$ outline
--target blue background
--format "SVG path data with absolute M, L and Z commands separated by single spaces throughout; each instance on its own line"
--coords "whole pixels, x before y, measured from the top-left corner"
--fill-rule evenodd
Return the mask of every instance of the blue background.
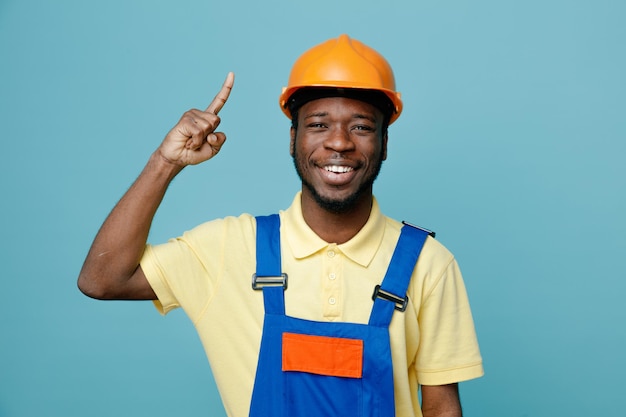
M 0 308 L 0 417 L 53 416 L 224 416 L 200 342 L 189 320 L 179 310 L 162 319 L 148 302 L 98 302 L 80 295 L 75 280 L 91 242 L 105 216 L 141 170 L 150 155 L 183 112 L 192 107 L 205 108 L 230 70 L 236 72 L 236 86 L 221 116 L 228 141 L 220 156 L 206 164 L 186 169 L 174 182 L 155 220 L 150 240 L 158 243 L 208 219 L 243 212 L 266 214 L 287 206 L 299 187 L 288 152 L 288 122 L 276 103 L 293 61 L 307 48 L 345 32 L 381 51 L 392 65 L 406 106 L 402 117 L 390 128 L 389 156 L 374 190 L 386 214 L 432 228 L 461 261 L 485 361 L 486 377 L 460 385 L 466 416 L 622 416 L 626 342 L 624 302 L 626 231 L 626 101 L 626 3 L 620 0 L 332 1 L 299 2 L 295 1 L 1 1 L 0 6 L 0 110 L 2 153 L 0 166 L 2 293 Z

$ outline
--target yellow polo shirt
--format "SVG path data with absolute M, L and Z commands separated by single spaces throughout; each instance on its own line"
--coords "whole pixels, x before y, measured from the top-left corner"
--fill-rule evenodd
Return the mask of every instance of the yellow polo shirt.
M 197 328 L 228 415 L 234 417 L 248 416 L 260 344 L 264 314 L 262 292 L 251 290 L 251 277 L 255 270 L 255 221 L 253 216 L 245 214 L 205 223 L 162 245 L 147 246 L 140 264 L 159 300 L 154 303 L 163 314 L 181 306 Z M 453 255 L 434 239 L 428 237 L 408 288 L 409 305 L 405 313 L 395 312 L 390 327 L 396 409 L 398 417 L 421 416 L 417 393 L 420 385 L 440 385 L 476 378 L 483 374 L 482 363 L 463 280 Z M 303 220 L 299 192 L 289 209 L 280 212 L 282 265 L 290 280 L 285 295 L 286 315 L 310 320 L 367 323 L 373 303 L 371 297 L 375 286 L 382 281 L 400 233 L 401 223 L 382 215 L 375 199 L 369 221 L 356 236 L 344 244 L 327 243 L 318 237 Z

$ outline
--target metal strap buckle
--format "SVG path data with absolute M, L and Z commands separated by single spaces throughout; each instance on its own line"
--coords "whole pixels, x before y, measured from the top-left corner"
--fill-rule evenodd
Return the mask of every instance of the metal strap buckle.
M 434 231 L 418 226 L 405 221 L 402 221 L 402 224 L 421 230 L 425 232 L 432 237 L 435 238 L 436 234 Z
M 252 290 L 260 290 L 264 287 L 277 287 L 282 286 L 285 291 L 287 288 L 287 274 L 283 273 L 279 276 L 259 276 L 258 277 L 256 273 L 252 275 Z
M 374 301 L 377 297 L 392 302 L 395 304 L 394 308 L 399 311 L 403 312 L 406 310 L 408 303 L 408 296 L 403 297 L 399 297 L 382 289 L 380 285 L 376 285 L 372 298 Z

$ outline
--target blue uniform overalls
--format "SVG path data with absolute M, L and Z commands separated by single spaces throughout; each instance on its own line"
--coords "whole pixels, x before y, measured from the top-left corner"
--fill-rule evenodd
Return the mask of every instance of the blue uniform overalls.
M 375 287 L 373 307 L 368 324 L 325 322 L 318 322 L 290 317 L 285 314 L 284 291 L 287 286 L 287 276 L 281 271 L 279 219 L 278 215 L 257 217 L 257 271 L 253 278 L 253 288 L 263 290 L 265 312 L 262 338 L 250 413 L 250 417 L 303 417 L 310 416 L 391 417 L 395 415 L 393 375 L 388 327 L 395 309 L 404 311 L 408 299 L 405 295 L 411 275 L 429 231 L 408 225 L 404 225 L 382 285 Z

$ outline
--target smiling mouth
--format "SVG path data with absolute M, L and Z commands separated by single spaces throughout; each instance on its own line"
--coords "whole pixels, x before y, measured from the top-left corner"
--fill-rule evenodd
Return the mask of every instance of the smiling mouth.
M 325 168 L 323 169 L 328 172 L 335 173 L 346 173 L 350 172 L 354 170 L 354 168 L 347 166 L 331 165 L 323 167 Z

